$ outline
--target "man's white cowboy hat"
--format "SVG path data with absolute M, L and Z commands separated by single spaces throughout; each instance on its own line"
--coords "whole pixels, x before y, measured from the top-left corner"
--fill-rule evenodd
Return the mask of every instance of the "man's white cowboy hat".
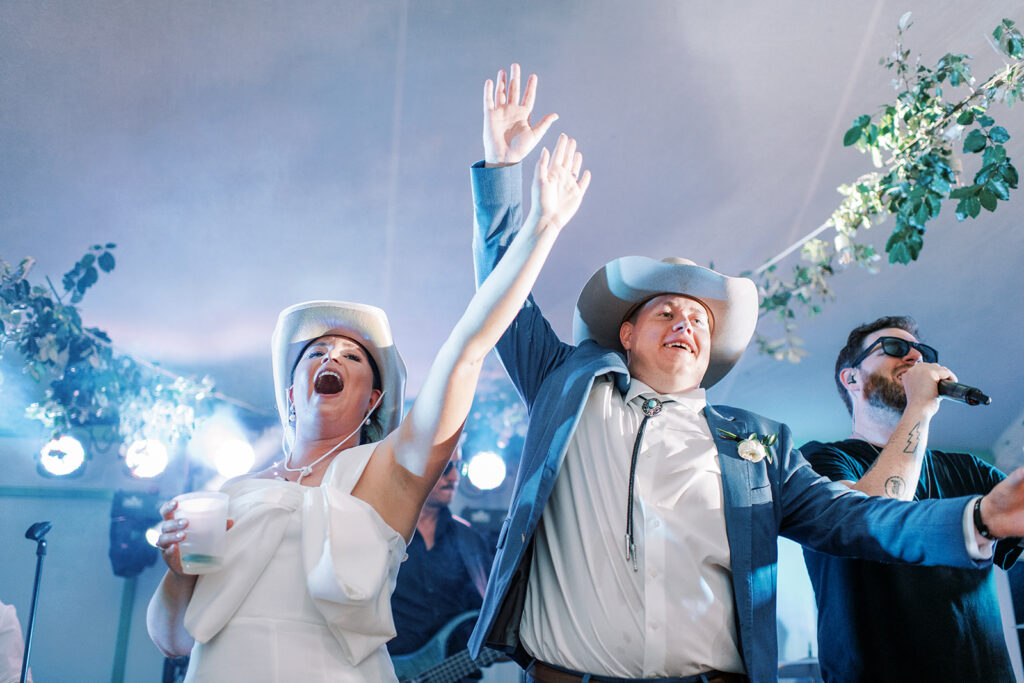
M 724 377 L 738 361 L 749 342 L 756 326 L 758 307 L 758 294 L 755 284 L 747 278 L 729 277 L 681 258 L 668 258 L 660 261 L 640 256 L 626 256 L 608 263 L 592 276 L 580 294 L 574 314 L 573 329 L 575 344 L 590 339 L 607 348 L 624 352 L 619 335 L 621 324 L 643 302 L 662 294 L 679 294 L 699 300 L 712 312 L 713 322 L 709 365 L 701 383 L 701 387 L 710 387 Z
M 360 343 L 370 355 L 377 366 L 384 395 L 369 424 L 365 429 L 370 440 L 375 441 L 382 439 L 398 426 L 402 417 L 406 371 L 404 363 L 394 344 L 386 314 L 377 307 L 356 303 L 320 300 L 296 304 L 287 308 L 280 313 L 271 341 L 276 403 L 288 445 L 293 445 L 294 429 L 288 422 L 289 403 L 287 393 L 292 383 L 292 373 L 300 353 L 313 340 L 329 334 L 348 337 Z

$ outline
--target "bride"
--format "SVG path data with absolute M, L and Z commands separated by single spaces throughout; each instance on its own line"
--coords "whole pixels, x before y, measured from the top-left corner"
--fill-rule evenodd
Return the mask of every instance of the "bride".
M 577 210 L 590 181 L 589 171 L 580 176 L 582 160 L 574 141 L 562 135 L 551 153 L 543 149 L 533 184 L 532 212 L 499 265 L 480 287 L 439 352 L 408 415 L 402 418 L 404 365 L 394 345 L 385 313 L 369 305 L 320 301 L 294 305 L 281 313 L 272 340 L 276 400 L 285 433 L 286 457 L 264 471 L 233 480 L 222 488 L 231 498 L 223 569 L 199 577 L 183 574 L 178 544 L 189 534 L 187 520 L 173 520 L 175 502 L 165 503 L 159 545 L 168 569 L 150 602 L 146 622 L 153 641 L 166 656 L 192 655 L 186 681 L 379 681 L 396 680 L 384 643 L 395 635 L 389 600 L 398 570 L 425 499 L 448 462 L 470 408 L 482 362 L 524 302 L 557 236 Z

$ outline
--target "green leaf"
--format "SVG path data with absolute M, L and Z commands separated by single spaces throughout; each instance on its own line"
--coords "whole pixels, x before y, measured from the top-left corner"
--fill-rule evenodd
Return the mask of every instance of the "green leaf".
M 1010 135 L 1004 127 L 1000 126 L 994 126 L 989 132 L 989 137 L 992 142 L 997 143 L 1004 143 L 1010 139 Z
M 906 30 L 906 28 L 911 24 L 909 24 L 912 12 L 908 11 L 901 16 L 899 20 L 898 25 L 900 31 Z
M 1000 164 L 1005 160 L 1007 155 L 1005 147 L 1001 145 L 992 145 L 987 148 L 983 154 L 982 163 L 984 165 L 996 165 Z
M 972 130 L 964 140 L 963 150 L 964 152 L 975 153 L 984 149 L 987 143 L 987 139 L 984 133 L 978 130 Z
M 862 128 L 869 123 L 871 118 L 870 115 L 865 114 L 861 115 L 855 120 L 853 125 L 858 128 Z
M 954 189 L 954 190 L 948 194 L 950 199 L 961 199 L 972 196 L 978 191 L 978 187 L 975 184 Z
M 982 207 L 991 212 L 995 212 L 998 202 L 998 201 L 995 195 L 987 189 L 983 189 L 979 196 L 980 203 Z
M 961 125 L 969 125 L 974 122 L 974 111 L 969 109 L 964 111 L 959 115 L 957 119 L 957 123 Z
M 90 266 L 85 271 L 83 275 L 77 284 L 77 289 L 79 293 L 83 293 L 98 280 L 98 272 L 94 267 Z
M 977 117 L 977 121 L 979 125 L 986 128 L 993 125 L 995 121 L 992 117 L 982 114 Z
M 843 145 L 846 147 L 854 145 L 860 140 L 862 132 L 862 128 L 858 127 L 852 127 L 844 134 Z
M 998 179 L 993 179 L 986 185 L 986 189 L 992 193 L 995 196 L 1004 201 L 1009 201 L 1009 190 L 1005 183 Z
M 1018 186 L 1019 176 L 1014 166 L 1008 162 L 1002 165 L 1002 176 L 1004 181 L 1009 188 L 1015 188 Z
M 981 204 L 980 199 L 976 196 L 967 199 L 967 209 L 969 217 L 975 218 L 979 215 L 981 208 Z
M 83 268 L 87 268 L 91 266 L 95 261 L 95 256 L 90 253 L 86 253 L 82 258 L 78 264 Z
M 944 195 L 948 194 L 950 191 L 950 183 L 940 176 L 935 176 L 929 185 L 930 189 L 939 194 Z
M 111 242 L 112 243 L 107 243 L 105 246 L 106 249 L 112 249 L 116 248 L 116 244 Z
M 968 200 L 965 198 L 958 202 L 955 210 L 955 214 L 958 221 L 964 221 L 968 217 L 967 202 Z
M 109 251 L 105 251 L 99 256 L 98 263 L 99 267 L 105 272 L 111 272 L 115 266 L 115 260 L 113 256 Z

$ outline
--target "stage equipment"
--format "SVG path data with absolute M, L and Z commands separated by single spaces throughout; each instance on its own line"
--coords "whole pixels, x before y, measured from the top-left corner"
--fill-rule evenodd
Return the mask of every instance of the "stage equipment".
M 507 470 L 504 460 L 495 452 L 484 451 L 471 456 L 467 468 L 467 478 L 472 485 L 483 492 L 495 489 L 501 485 L 505 479 Z
M 79 476 L 84 472 L 85 452 L 79 440 L 69 435 L 64 435 L 50 441 L 40 450 L 37 469 L 43 476 L 50 477 Z
M 216 446 L 213 459 L 215 468 L 223 477 L 232 478 L 246 473 L 251 470 L 255 462 L 255 452 L 251 445 L 242 438 L 228 438 Z
M 159 441 L 152 439 L 144 439 L 133 442 L 127 449 L 125 455 L 125 466 L 132 477 L 137 478 L 153 478 L 163 473 L 168 463 L 168 455 L 166 447 Z
M 119 491 L 114 494 L 111 513 L 110 542 L 109 556 L 115 576 L 127 578 L 135 577 L 146 567 L 155 563 L 159 552 L 147 542 L 146 531 L 160 522 L 158 494 Z
M 37 545 L 36 553 L 37 557 L 37 562 L 32 596 L 21 671 L 20 678 L 20 683 L 25 683 L 27 674 L 34 628 L 34 621 L 37 605 L 37 600 L 41 577 L 42 560 L 46 553 L 46 543 L 45 536 L 51 528 L 51 523 L 47 521 L 32 524 L 25 533 L 25 537 L 30 540 L 36 541 Z

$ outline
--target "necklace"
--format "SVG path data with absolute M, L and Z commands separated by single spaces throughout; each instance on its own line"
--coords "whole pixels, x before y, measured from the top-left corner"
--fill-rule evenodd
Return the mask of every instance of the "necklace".
M 335 453 L 338 449 L 361 429 L 365 425 L 369 424 L 370 417 L 381 401 L 384 395 L 383 390 L 375 404 L 359 424 L 354 431 L 341 440 L 333 447 L 313 462 L 307 465 L 297 468 L 288 466 L 294 451 L 289 452 L 284 461 L 280 463 L 281 467 L 286 471 L 299 473 L 296 483 L 301 484 L 303 478 L 311 474 L 314 467 L 331 455 Z

